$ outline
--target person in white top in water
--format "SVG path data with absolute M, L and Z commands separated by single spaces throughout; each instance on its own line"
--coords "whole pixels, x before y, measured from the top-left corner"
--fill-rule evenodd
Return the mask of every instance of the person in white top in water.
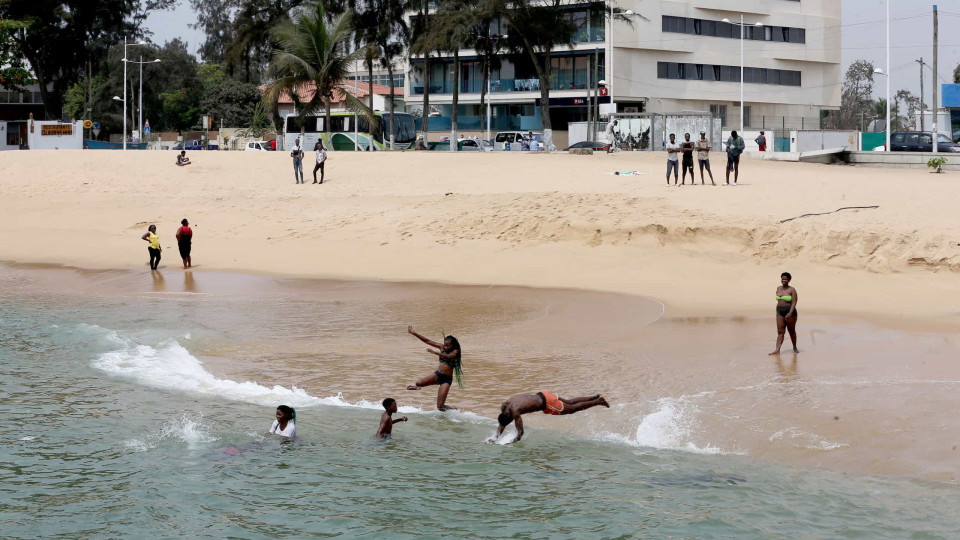
M 612 152 L 615 141 L 615 128 L 619 122 L 617 120 L 613 120 L 609 122 L 606 128 L 606 137 L 608 145 L 607 149 L 607 153 Z
M 314 149 L 316 152 L 316 164 L 313 172 L 314 184 L 318 184 L 316 176 L 317 170 L 320 170 L 321 174 L 319 183 L 322 184 L 324 177 L 324 163 L 327 158 L 327 152 L 323 144 L 322 140 L 318 140 Z
M 276 434 L 286 437 L 295 437 L 296 433 L 296 413 L 294 409 L 286 405 L 279 405 L 276 411 L 276 420 L 272 423 L 269 433 Z
M 669 141 L 665 146 L 668 156 L 666 179 L 668 187 L 670 184 L 669 179 L 671 170 L 672 168 L 674 175 L 674 185 L 677 185 L 679 175 L 678 170 L 679 166 L 678 155 L 681 151 L 681 146 L 676 142 L 674 134 L 669 134 Z
M 295 175 L 295 183 L 300 184 L 304 183 L 302 161 L 304 155 L 304 151 L 300 143 L 300 139 L 298 138 L 290 154 L 293 159 L 293 163 Z

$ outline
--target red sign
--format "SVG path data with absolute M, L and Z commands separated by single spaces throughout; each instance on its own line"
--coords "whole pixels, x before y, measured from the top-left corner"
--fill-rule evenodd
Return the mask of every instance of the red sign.
M 600 87 L 599 92 L 600 90 L 600 96 L 607 96 L 608 94 L 608 88 L 606 87 Z
M 55 124 L 49 125 L 41 125 L 41 136 L 69 136 L 73 135 L 73 124 Z

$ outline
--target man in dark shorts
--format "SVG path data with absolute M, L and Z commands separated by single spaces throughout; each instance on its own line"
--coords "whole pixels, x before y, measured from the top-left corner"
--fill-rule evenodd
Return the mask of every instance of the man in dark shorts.
M 192 247 L 192 230 L 189 226 L 188 220 L 185 217 L 181 222 L 181 226 L 176 233 L 176 237 L 180 254 L 183 261 L 184 268 L 188 268 L 192 267 L 191 251 Z
M 521 415 L 541 411 L 545 414 L 558 415 L 572 414 L 599 405 L 610 408 L 608 403 L 600 393 L 590 397 L 582 397 L 570 399 L 563 398 L 549 392 L 543 391 L 534 394 L 525 394 L 512 396 L 503 402 L 498 420 L 499 424 L 496 435 L 486 442 L 494 442 L 501 436 L 504 430 L 511 422 L 515 423 L 517 430 L 517 437 L 513 442 L 519 442 L 524 433 Z
M 685 140 L 681 143 L 682 161 L 682 178 L 681 185 L 685 185 L 685 181 L 688 169 L 691 177 L 691 185 L 695 184 L 695 180 L 693 158 L 693 153 L 695 146 L 694 142 L 690 138 L 690 133 L 685 133 Z

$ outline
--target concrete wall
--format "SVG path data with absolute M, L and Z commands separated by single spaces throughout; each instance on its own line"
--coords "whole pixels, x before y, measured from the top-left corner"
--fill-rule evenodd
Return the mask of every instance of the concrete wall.
M 83 133 L 82 122 L 79 121 L 72 124 L 66 124 L 56 121 L 33 121 L 32 131 L 28 130 L 28 144 L 30 149 L 83 149 Z M 71 133 L 67 135 L 43 135 L 43 126 L 51 126 L 60 129 L 64 129 L 64 126 L 70 126 Z
M 841 157 L 848 163 L 859 165 L 907 168 L 927 168 L 926 162 L 935 154 L 923 152 L 844 152 Z M 941 153 L 936 156 L 947 158 L 947 163 L 943 166 L 943 170 L 960 171 L 960 153 Z

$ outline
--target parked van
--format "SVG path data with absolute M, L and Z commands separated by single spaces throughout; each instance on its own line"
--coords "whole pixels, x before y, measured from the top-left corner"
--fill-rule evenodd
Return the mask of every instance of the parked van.
M 269 151 L 270 146 L 268 142 L 264 141 L 250 141 L 245 144 L 244 151 Z
M 518 151 L 522 150 L 522 145 L 523 139 L 527 132 L 521 131 L 506 131 L 502 132 L 498 132 L 494 140 L 494 150 L 500 151 L 501 150 Z M 540 148 L 543 148 L 543 134 L 540 132 L 532 132 L 533 138 L 537 140 Z

